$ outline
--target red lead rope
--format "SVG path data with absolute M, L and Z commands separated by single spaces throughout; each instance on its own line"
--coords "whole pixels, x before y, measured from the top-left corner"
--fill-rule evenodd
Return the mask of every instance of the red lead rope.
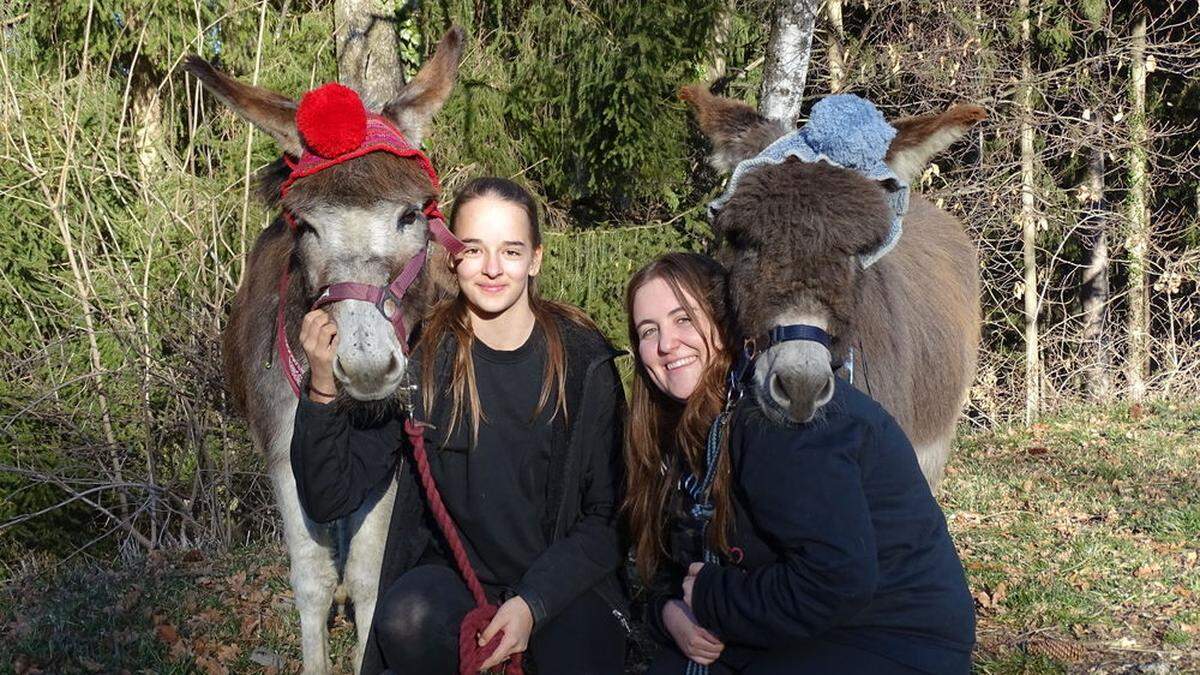
M 499 632 L 484 646 L 478 646 L 477 636 L 485 629 L 497 612 L 498 607 L 488 603 L 483 587 L 471 565 L 452 518 L 446 508 L 432 475 L 426 452 L 422 424 L 407 418 L 405 422 L 405 430 L 413 447 L 413 453 L 422 487 L 435 519 L 452 552 L 456 565 L 476 603 L 476 607 L 467 614 L 461 623 L 459 645 L 460 675 L 474 675 L 480 672 L 481 666 L 495 651 L 503 637 L 503 631 Z M 518 653 L 510 657 L 504 665 L 503 675 L 523 675 L 522 654 Z

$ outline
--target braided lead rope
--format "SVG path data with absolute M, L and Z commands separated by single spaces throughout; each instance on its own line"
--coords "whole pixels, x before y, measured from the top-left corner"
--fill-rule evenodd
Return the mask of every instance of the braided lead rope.
M 433 515 L 450 548 L 456 565 L 476 603 L 476 607 L 465 616 L 460 627 L 459 644 L 459 675 L 474 675 L 480 672 L 481 666 L 495 651 L 503 637 L 503 632 L 498 632 L 486 645 L 478 646 L 477 635 L 486 628 L 498 610 L 497 606 L 488 603 L 484 589 L 471 565 L 469 558 L 452 518 L 445 506 L 433 477 L 426 451 L 423 432 L 424 425 L 409 418 L 405 422 L 405 431 L 411 443 L 420 481 Z M 504 675 L 523 675 L 522 660 L 523 653 L 516 653 L 508 659 L 503 670 Z
M 707 435 L 705 472 L 702 481 L 696 481 L 694 476 L 688 476 L 684 481 L 684 487 L 692 498 L 694 503 L 691 510 L 691 515 L 702 523 L 700 530 L 703 562 L 707 564 L 719 564 L 719 558 L 707 543 L 707 528 L 715 512 L 711 499 L 711 489 L 716 477 L 717 465 L 720 452 L 722 432 L 729 417 L 729 411 L 722 411 L 712 424 Z M 690 660 L 685 670 L 685 675 L 707 675 L 709 667 Z

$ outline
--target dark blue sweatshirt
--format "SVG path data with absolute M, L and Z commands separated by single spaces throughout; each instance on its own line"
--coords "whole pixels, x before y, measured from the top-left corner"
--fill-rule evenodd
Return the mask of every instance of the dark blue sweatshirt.
M 974 636 L 974 611 L 964 574 L 941 511 L 921 474 L 911 443 L 890 415 L 872 399 L 839 379 L 834 396 L 814 422 L 791 428 L 774 425 L 759 413 L 753 401 L 742 401 L 730 425 L 729 438 L 738 524 L 731 541 L 741 562 L 704 566 L 693 588 L 693 610 L 699 622 L 730 644 L 769 649 L 813 638 L 849 645 L 931 673 L 968 673 Z

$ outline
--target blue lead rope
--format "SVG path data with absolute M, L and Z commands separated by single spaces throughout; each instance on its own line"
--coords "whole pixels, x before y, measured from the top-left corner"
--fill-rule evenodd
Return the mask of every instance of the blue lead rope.
M 720 413 L 709 428 L 706 447 L 706 463 L 704 477 L 698 481 L 694 475 L 687 476 L 683 481 L 683 487 L 693 499 L 691 515 L 701 523 L 700 529 L 703 563 L 719 564 L 720 560 L 716 554 L 707 544 L 706 531 L 715 511 L 711 498 L 711 489 L 716 477 L 716 473 L 721 444 L 721 434 L 731 412 L 727 410 Z M 709 667 L 690 660 L 685 671 L 685 675 L 707 675 Z

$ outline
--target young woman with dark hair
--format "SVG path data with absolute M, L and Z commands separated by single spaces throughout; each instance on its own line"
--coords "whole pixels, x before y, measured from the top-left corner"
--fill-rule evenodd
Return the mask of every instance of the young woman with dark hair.
M 416 390 L 411 408 L 424 423 L 431 472 L 490 602 L 500 609 L 478 638 L 481 646 L 502 631 L 503 637 L 484 670 L 524 651 L 540 673 L 621 673 L 627 632 L 625 596 L 617 575 L 624 551 L 616 519 L 621 484 L 620 457 L 624 396 L 613 361 L 615 352 L 581 310 L 540 298 L 535 287 L 543 252 L 536 205 L 527 191 L 507 179 L 484 178 L 471 181 L 456 195 L 449 227 L 466 247 L 450 264 L 459 291 L 435 307 L 425 321 L 409 367 Z M 311 367 L 311 385 L 297 412 L 291 455 L 301 500 L 311 519 L 323 523 L 352 512 L 373 491 L 396 481 L 397 494 L 384 558 L 372 636 L 362 670 L 429 674 L 458 673 L 459 624 L 475 604 L 438 529 L 428 519 L 428 508 L 402 451 L 403 427 L 399 416 L 364 426 L 332 404 L 336 385 L 331 362 L 339 338 L 329 316 L 317 310 L 306 318 L 301 338 Z
M 973 604 L 942 513 L 931 494 L 906 436 L 881 406 L 840 379 L 822 414 L 812 422 L 792 427 L 777 426 L 760 414 L 751 396 L 735 403 L 719 443 L 710 490 L 696 489 L 707 473 L 709 429 L 726 404 L 727 379 L 737 344 L 726 319 L 723 269 L 705 255 L 672 253 L 651 262 L 632 277 L 625 294 L 629 336 L 636 360 L 626 441 L 627 486 L 625 508 L 630 523 L 639 573 L 652 589 L 647 621 L 663 646 L 649 671 L 652 675 L 691 673 L 706 665 L 710 674 L 923 673 L 967 673 L 974 634 Z M 706 549 L 720 561 L 704 563 Z

